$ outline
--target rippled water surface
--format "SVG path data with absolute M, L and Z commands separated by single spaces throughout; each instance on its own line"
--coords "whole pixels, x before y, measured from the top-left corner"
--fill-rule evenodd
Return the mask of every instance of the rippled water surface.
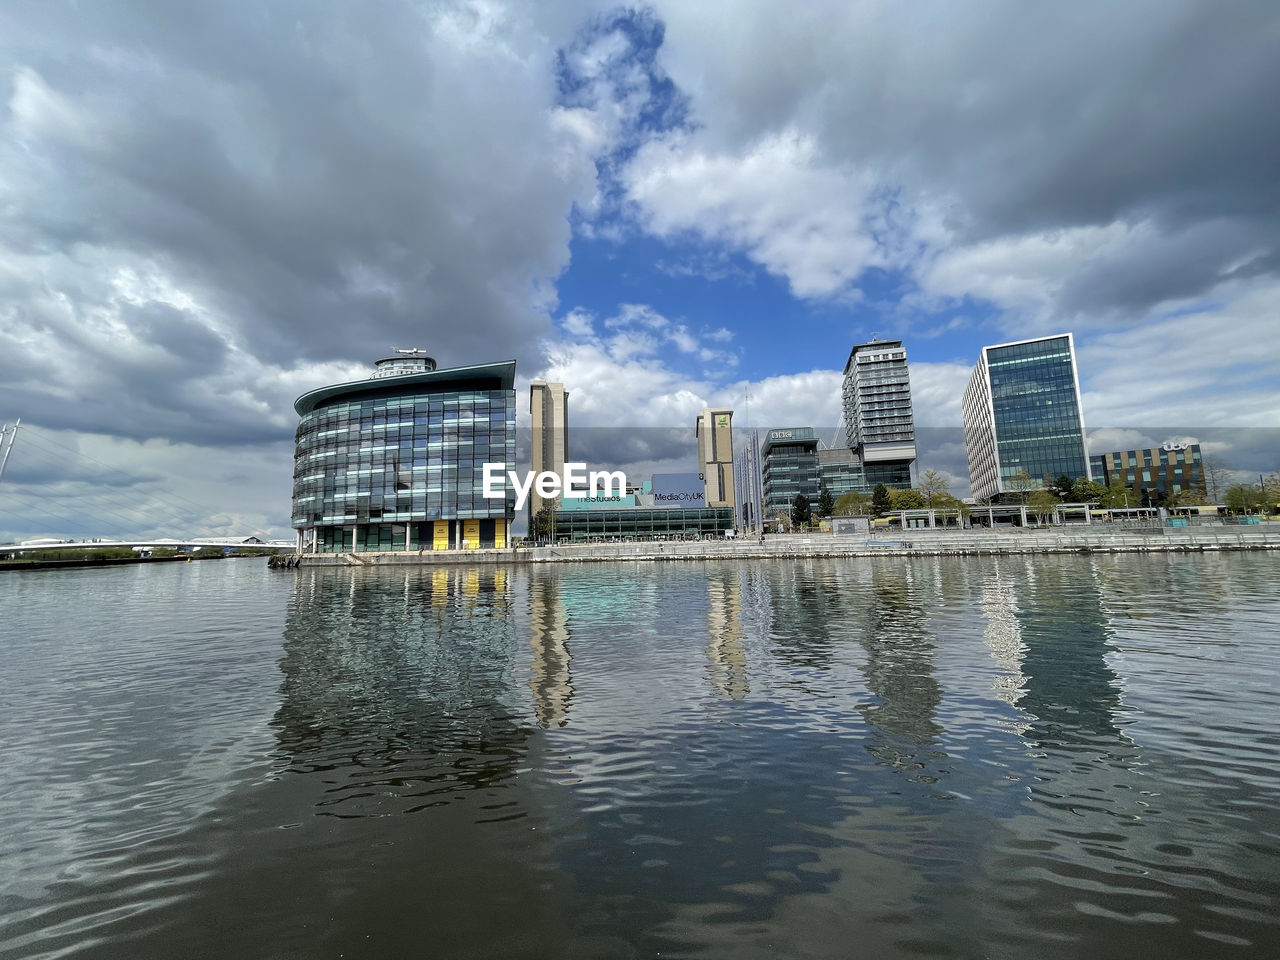
M 1153 957 L 1280 956 L 1280 557 L 1228 555 L 586 565 L 551 568 L 269 571 L 255 560 L 0 574 L 0 957 Z

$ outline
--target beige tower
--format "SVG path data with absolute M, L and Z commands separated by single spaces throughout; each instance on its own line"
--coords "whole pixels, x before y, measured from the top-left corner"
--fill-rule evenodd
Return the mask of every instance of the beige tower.
M 705 408 L 698 417 L 696 428 L 699 456 L 699 469 L 704 479 L 706 507 L 735 507 L 732 434 L 731 425 L 733 410 L 726 408 Z
M 568 415 L 567 408 L 569 394 L 562 383 L 534 380 L 530 388 L 530 406 L 532 418 L 532 469 L 536 474 L 546 470 L 563 476 L 567 454 Z M 530 491 L 528 506 L 530 523 L 547 502 L 539 496 L 535 488 Z

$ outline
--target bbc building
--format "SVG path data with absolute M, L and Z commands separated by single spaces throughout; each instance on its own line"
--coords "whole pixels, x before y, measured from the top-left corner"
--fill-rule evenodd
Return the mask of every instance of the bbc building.
M 438 370 L 433 359 L 414 349 L 377 361 L 374 373 L 367 379 L 323 387 L 306 393 L 294 403 L 300 420 L 296 435 L 292 514 L 299 552 L 338 553 L 496 548 L 508 546 L 515 497 L 505 483 L 502 498 L 484 497 L 484 463 L 515 463 L 515 360 Z

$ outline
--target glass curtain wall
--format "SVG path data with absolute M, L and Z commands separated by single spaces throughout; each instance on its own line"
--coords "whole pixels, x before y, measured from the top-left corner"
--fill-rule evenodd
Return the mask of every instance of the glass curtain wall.
M 1068 338 L 1057 337 L 987 350 L 987 357 L 1001 476 L 1005 489 L 1009 489 L 1009 479 L 1023 470 L 1035 481 L 1066 475 L 1072 478 L 1088 476 L 1088 472 L 1073 359 Z
M 513 516 L 514 498 L 486 499 L 483 495 L 483 463 L 515 463 L 515 401 L 513 391 L 445 392 L 332 403 L 303 415 L 297 432 L 293 497 L 293 527 L 316 527 L 318 552 L 390 550 L 410 549 L 430 549 L 450 545 L 452 538 L 442 543 L 434 521 L 459 521 L 483 545 L 493 546 L 494 521 Z

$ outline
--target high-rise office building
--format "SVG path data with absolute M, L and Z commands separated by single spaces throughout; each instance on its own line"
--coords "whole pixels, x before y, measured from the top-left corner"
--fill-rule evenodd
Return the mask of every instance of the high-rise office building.
M 810 426 L 769 430 L 761 451 L 763 486 L 763 519 L 769 519 L 779 515 L 789 516 L 795 496 L 802 494 L 814 505 L 820 495 L 820 478 L 817 437 Z
M 759 431 L 749 430 L 738 460 L 737 478 L 735 491 L 737 502 L 736 520 L 743 530 L 753 531 L 759 529 L 764 515 L 762 510 L 763 496 L 761 481 Z
M 301 419 L 296 434 L 292 524 L 298 531 L 299 549 L 323 553 L 500 547 L 507 544 L 515 499 L 509 488 L 495 499 L 484 497 L 484 463 L 515 464 L 515 360 L 439 370 L 433 359 L 414 349 L 378 361 L 370 378 L 315 389 L 298 398 L 293 406 Z
M 852 347 L 845 369 L 843 385 L 843 408 L 847 446 L 856 451 L 863 464 L 866 482 L 872 485 L 882 483 L 890 487 L 903 488 L 911 486 L 911 469 L 916 457 L 914 426 L 906 351 L 900 340 L 875 340 Z
M 1038 487 L 1062 475 L 1075 478 L 1092 476 L 1084 442 L 1084 425 L 1072 334 L 1068 333 L 984 347 L 964 395 L 962 406 L 972 496 L 982 502 L 1010 492 L 1019 492 L 1017 477 L 1024 472 L 1030 479 L 1019 485 Z
M 699 472 L 703 474 L 705 487 L 705 503 L 708 508 L 735 507 L 735 482 L 733 466 L 732 423 L 733 410 L 726 408 L 705 408 L 698 417 L 695 430 L 699 455 Z
M 563 478 L 568 449 L 568 394 L 563 383 L 534 380 L 530 386 L 530 408 L 532 420 L 531 460 L 533 473 L 552 472 Z M 531 527 L 533 519 L 548 502 L 538 494 L 535 486 L 530 489 L 528 501 L 529 519 Z

